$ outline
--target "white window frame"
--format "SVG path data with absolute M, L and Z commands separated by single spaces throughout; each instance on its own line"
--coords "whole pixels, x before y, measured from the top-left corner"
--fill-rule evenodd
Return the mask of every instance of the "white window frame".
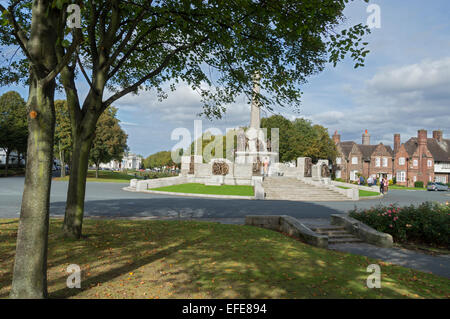
M 388 167 L 388 158 L 384 157 L 382 160 L 383 166 L 384 167 Z
M 336 175 L 335 173 L 336 177 L 337 178 L 341 178 L 342 177 L 342 173 L 341 170 L 336 170 Z
M 397 172 L 396 181 L 399 182 L 406 182 L 406 171 L 399 171 Z
M 336 164 L 340 165 L 341 163 L 342 165 L 342 158 L 341 157 L 337 157 L 336 160 Z
M 398 161 L 399 166 L 400 165 L 404 165 L 405 163 L 405 157 L 400 157 Z
M 430 169 L 433 165 L 433 164 L 432 160 L 427 160 L 427 165 Z
M 353 158 L 352 156 L 352 164 L 358 164 L 358 157 L 354 156 Z
M 377 167 L 381 167 L 381 159 L 378 157 L 376 157 L 375 160 L 375 166 Z
M 418 160 L 416 159 L 413 160 L 413 165 L 414 167 L 418 167 Z
M 358 179 L 357 175 L 358 171 L 356 170 L 352 170 L 350 173 L 350 180 L 353 181 L 357 181 Z
M 435 182 L 438 182 L 446 184 L 447 183 L 447 179 L 445 175 L 436 175 L 435 178 Z

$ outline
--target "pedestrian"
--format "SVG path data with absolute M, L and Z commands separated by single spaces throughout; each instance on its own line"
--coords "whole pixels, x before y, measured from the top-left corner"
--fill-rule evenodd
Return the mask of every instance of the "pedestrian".
M 384 193 L 387 193 L 388 192 L 389 180 L 388 182 L 387 178 L 385 178 L 384 183 Z
M 369 187 L 373 185 L 373 177 L 371 176 L 369 176 L 368 181 L 367 179 L 368 185 Z
M 268 176 L 268 173 L 269 161 L 268 157 L 265 157 L 264 161 L 263 165 L 264 163 L 264 176 Z
M 384 180 L 382 179 L 380 179 L 380 193 L 383 194 L 384 194 Z

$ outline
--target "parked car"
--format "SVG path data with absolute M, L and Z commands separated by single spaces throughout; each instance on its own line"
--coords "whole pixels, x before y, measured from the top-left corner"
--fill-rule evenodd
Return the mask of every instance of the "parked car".
M 429 191 L 448 191 L 448 186 L 442 183 L 438 182 L 430 182 L 429 184 L 428 182 L 427 189 Z

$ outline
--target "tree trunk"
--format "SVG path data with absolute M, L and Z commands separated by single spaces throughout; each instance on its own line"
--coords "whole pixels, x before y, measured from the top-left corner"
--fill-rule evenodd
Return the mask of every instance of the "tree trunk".
M 9 161 L 10 159 L 10 153 L 9 148 L 6 152 L 6 156 L 5 171 L 5 176 L 8 176 Z
M 61 170 L 60 177 L 63 178 L 66 176 L 65 171 L 65 163 L 64 154 L 64 150 L 61 150 L 60 153 L 60 168 Z
M 99 176 L 99 163 L 96 163 L 96 177 L 98 180 Z
M 82 134 L 78 133 L 73 136 L 73 148 L 71 166 L 71 170 L 69 180 L 69 184 L 67 196 L 66 207 L 63 229 L 65 236 L 78 239 L 81 237 L 82 229 L 82 224 L 84 212 L 84 204 L 86 184 L 86 180 L 88 169 L 88 164 L 89 154 L 93 138 L 93 135 L 87 138 L 83 138 Z
M 38 114 L 35 118 L 29 117 L 28 124 L 29 135 L 27 145 L 27 160 L 25 181 L 18 232 L 12 287 L 10 295 L 11 298 L 47 298 L 47 249 L 49 218 L 49 204 L 53 158 L 53 137 L 55 120 L 54 107 L 54 93 L 55 83 L 48 84 L 45 88 L 40 86 L 35 78 L 31 79 L 27 108 L 29 112 L 34 111 Z

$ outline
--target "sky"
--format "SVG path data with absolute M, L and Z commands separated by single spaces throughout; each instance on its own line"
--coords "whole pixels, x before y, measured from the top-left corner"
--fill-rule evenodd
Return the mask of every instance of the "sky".
M 314 123 L 326 126 L 331 136 L 337 129 L 343 141 L 352 140 L 361 143 L 361 136 L 366 128 L 371 136 L 371 144 L 382 143 L 392 146 L 394 133 L 400 133 L 402 142 L 417 134 L 418 129 L 427 129 L 430 138 L 433 130 L 443 129 L 445 139 L 450 137 L 450 0 L 376 0 L 369 3 L 378 5 L 381 10 L 381 28 L 374 28 L 367 38 L 370 52 L 363 68 L 354 69 L 352 60 L 348 59 L 334 67 L 330 65 L 321 73 L 310 78 L 308 83 L 299 88 L 304 94 L 299 114 L 290 108 L 274 108 L 275 113 L 283 115 L 290 119 L 301 117 L 309 119 Z M 122 126 L 128 135 L 128 143 L 131 152 L 146 156 L 162 150 L 169 150 L 177 144 L 178 140 L 171 140 L 172 131 L 177 128 L 186 128 L 193 133 L 195 120 L 202 120 L 203 130 L 213 127 L 225 132 L 226 128 L 249 125 L 251 108 L 243 96 L 227 107 L 227 112 L 221 120 L 211 121 L 197 116 L 202 110 L 199 95 L 184 84 L 179 84 L 175 92 L 169 92 L 168 98 L 160 102 L 153 91 L 142 92 L 138 95 L 128 95 L 114 103 Z M 365 23 L 371 13 L 367 12 L 368 3 L 356 0 L 348 6 L 345 12 L 347 20 L 344 26 Z M 0 94 L 10 90 L 16 90 L 26 99 L 28 93 L 26 87 L 0 87 Z M 79 93 L 84 97 L 88 88 L 85 83 L 79 82 Z M 273 114 L 262 111 L 262 116 L 269 116 Z M 64 100 L 64 95 L 59 93 L 55 96 Z

